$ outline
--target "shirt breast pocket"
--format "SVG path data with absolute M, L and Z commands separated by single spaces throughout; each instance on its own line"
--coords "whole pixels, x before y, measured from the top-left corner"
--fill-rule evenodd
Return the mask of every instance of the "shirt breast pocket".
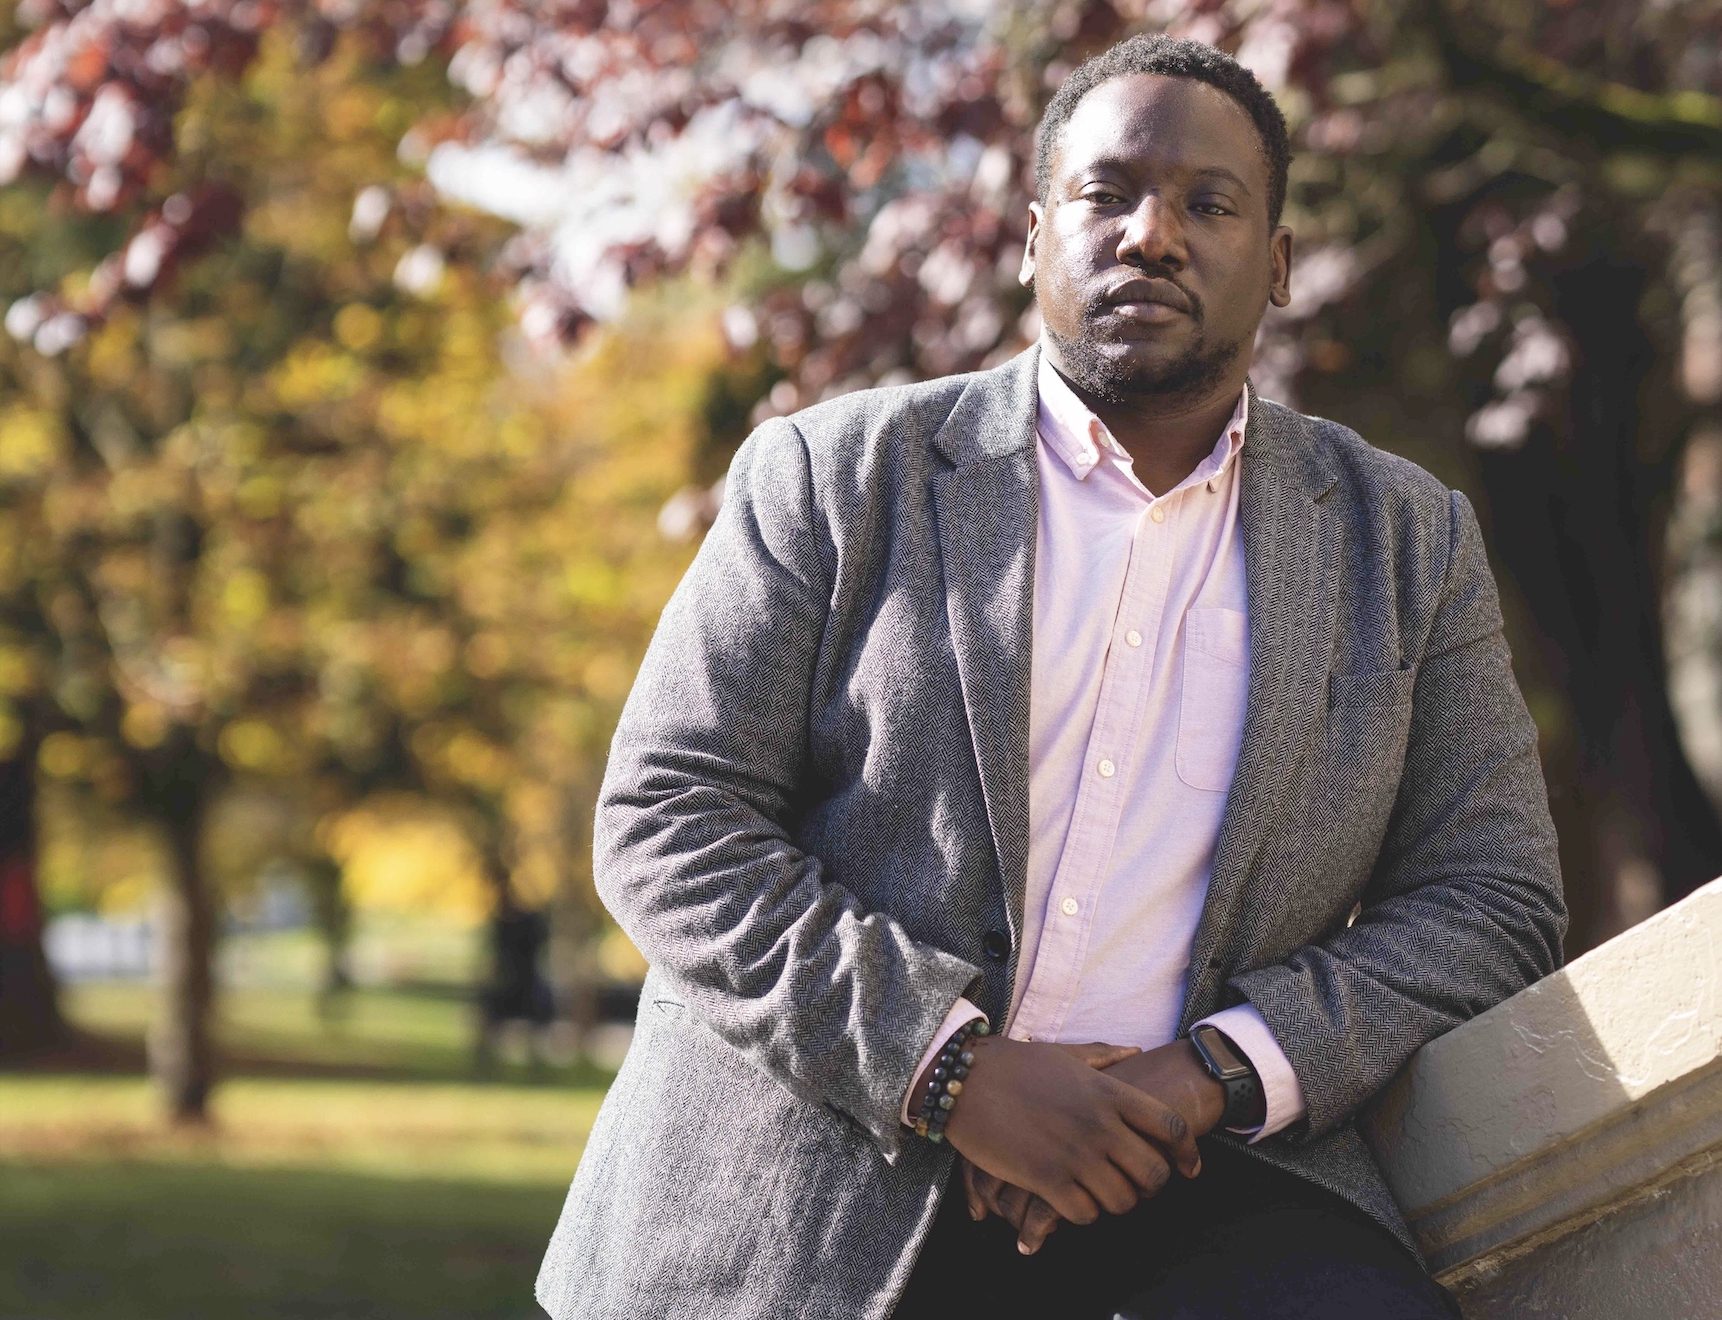
M 1189 609 L 1185 619 L 1186 632 L 1175 759 L 1177 775 L 1184 784 L 1201 791 L 1226 792 L 1235 768 L 1247 703 L 1249 654 L 1247 618 L 1243 611 L 1214 607 Z

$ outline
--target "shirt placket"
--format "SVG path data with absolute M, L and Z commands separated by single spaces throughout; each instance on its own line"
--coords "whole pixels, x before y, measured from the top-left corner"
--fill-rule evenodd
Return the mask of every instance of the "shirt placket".
M 1057 867 L 1031 976 L 1010 1034 L 1019 1039 L 1057 1039 L 1073 1001 L 1123 808 L 1135 771 L 1136 735 L 1157 656 L 1160 627 L 1172 573 L 1177 492 L 1151 502 L 1136 515 L 1128 563 L 1103 666 L 1101 684 L 1067 839 Z

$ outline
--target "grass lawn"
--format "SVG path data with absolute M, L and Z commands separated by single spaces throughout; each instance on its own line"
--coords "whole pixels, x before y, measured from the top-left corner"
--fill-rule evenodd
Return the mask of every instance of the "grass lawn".
M 220 1034 L 229 1063 L 214 1101 L 214 1126 L 204 1134 L 175 1134 L 161 1125 L 149 1083 L 123 1062 L 136 1049 L 150 1006 L 146 988 L 104 985 L 73 988 L 66 997 L 72 1019 L 114 1045 L 100 1068 L 69 1063 L 0 1074 L 0 1320 L 421 1320 L 543 1317 L 532 1298 L 532 1280 L 609 1075 L 590 1068 L 548 1071 L 534 1078 L 518 1065 L 477 1080 L 468 1066 L 469 1015 L 461 996 L 447 992 L 359 991 L 348 1016 L 333 1026 L 318 1022 L 309 994 L 271 986 L 236 989 L 225 997 Z

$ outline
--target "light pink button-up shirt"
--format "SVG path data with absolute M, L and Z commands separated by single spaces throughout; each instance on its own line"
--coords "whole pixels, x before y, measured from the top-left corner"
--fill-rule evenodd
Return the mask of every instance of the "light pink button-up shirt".
M 1151 1048 L 1173 1040 L 1183 1004 L 1189 962 L 1244 723 L 1249 662 L 1245 565 L 1238 510 L 1248 396 L 1245 391 L 1213 449 L 1177 487 L 1158 497 L 1137 480 L 1128 454 L 1041 354 L 1037 459 L 1041 503 L 1034 578 L 1029 785 L 1030 827 L 1024 933 L 1006 1035 L 1019 1040 L 1122 1043 Z M 1305 1112 L 1301 1086 L 1258 1011 L 1245 1003 L 1202 1019 L 1221 1029 L 1250 1060 L 1264 1084 L 1267 1117 L 1252 1142 L 1279 1131 Z M 922 1060 L 923 1069 L 952 1029 L 981 1012 L 960 999 Z

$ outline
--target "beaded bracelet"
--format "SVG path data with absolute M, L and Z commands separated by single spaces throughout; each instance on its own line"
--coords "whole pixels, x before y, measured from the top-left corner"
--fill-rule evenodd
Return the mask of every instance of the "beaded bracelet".
M 957 1029 L 942 1047 L 931 1076 L 923 1103 L 915 1122 L 916 1133 L 935 1143 L 944 1141 L 944 1130 L 974 1059 L 973 1052 L 965 1047 L 971 1038 L 990 1034 L 990 1027 L 984 1018 L 975 1018 Z

